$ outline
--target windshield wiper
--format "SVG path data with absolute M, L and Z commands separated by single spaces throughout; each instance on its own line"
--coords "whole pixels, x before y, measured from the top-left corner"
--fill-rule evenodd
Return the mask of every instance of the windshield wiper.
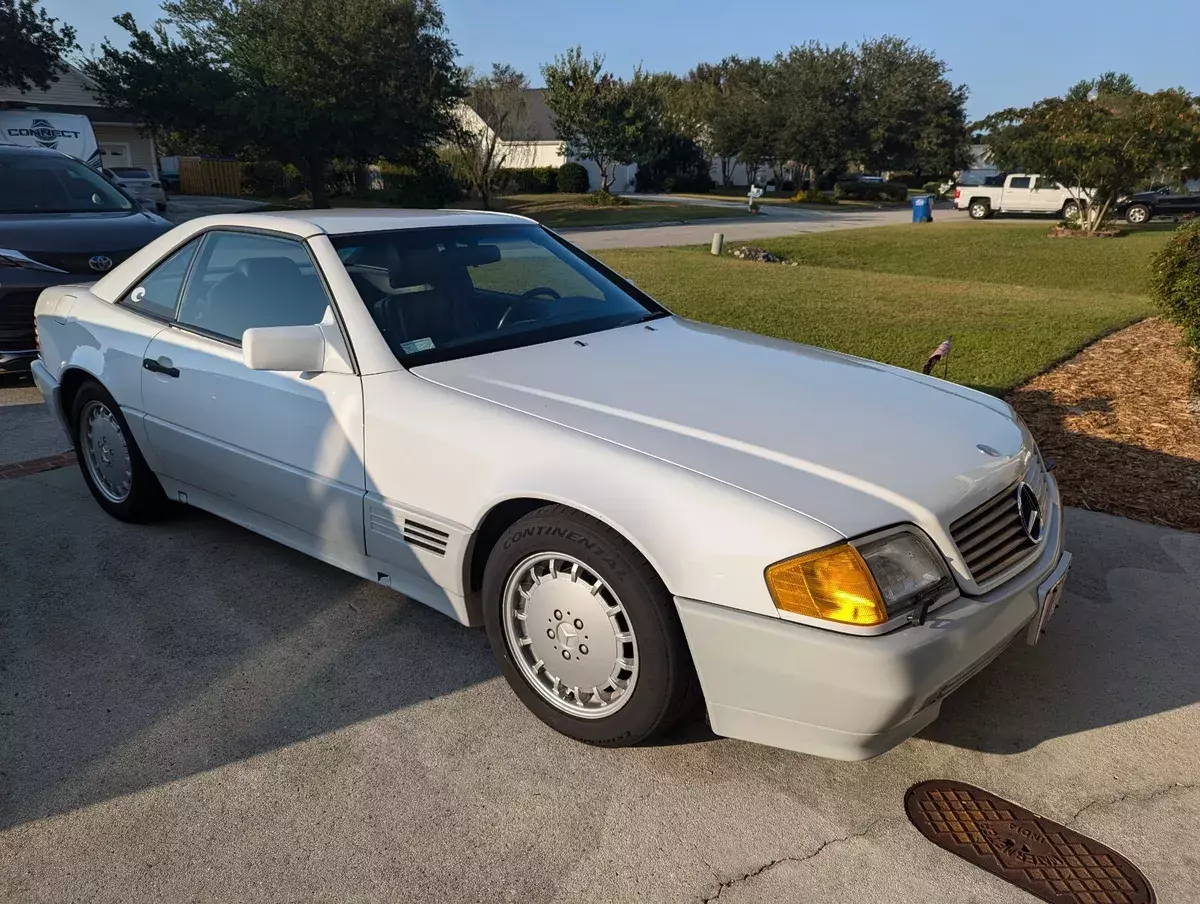
M 621 323 L 621 327 L 638 324 L 650 321 L 664 318 L 672 316 L 671 312 L 663 310 L 664 311 L 651 312 L 641 315 Z

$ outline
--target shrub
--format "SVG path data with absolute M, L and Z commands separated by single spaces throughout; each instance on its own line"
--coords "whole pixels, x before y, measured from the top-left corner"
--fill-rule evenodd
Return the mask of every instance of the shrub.
M 590 179 L 587 169 L 582 165 L 572 160 L 561 165 L 558 170 L 556 183 L 558 192 L 580 194 L 588 192 L 590 185 Z
M 837 181 L 834 190 L 834 196 L 835 200 L 845 199 L 849 200 L 878 201 L 888 200 L 893 201 L 903 201 L 907 199 L 909 187 L 899 182 L 887 182 L 883 183 L 855 181 Z
M 439 161 L 418 168 L 406 167 L 381 167 L 382 191 L 370 191 L 365 197 L 382 200 L 400 207 L 425 208 L 439 208 L 460 199 L 462 195 L 462 187 L 451 175 L 449 167 Z
M 255 161 L 242 164 L 242 194 L 282 197 L 292 197 L 304 191 L 303 180 L 297 168 L 291 164 L 283 165 L 276 161 Z
M 1195 356 L 1200 357 L 1200 222 L 1192 222 L 1179 227 L 1168 242 L 1152 259 L 1151 293 L 1166 318 L 1182 328 L 1185 340 Z
M 942 194 L 941 189 L 941 183 L 937 182 L 926 182 L 922 187 L 922 191 L 928 194 L 932 194 L 936 197 L 941 197 Z
M 600 189 L 587 195 L 586 202 L 592 205 L 601 207 L 612 206 L 623 206 L 629 203 L 627 200 L 606 190 Z
M 557 190 L 558 168 L 551 166 L 519 168 L 502 168 L 499 172 L 499 184 L 503 192 L 525 194 L 553 193 Z
M 800 202 L 833 204 L 837 203 L 836 199 L 827 197 L 820 189 L 814 188 L 809 188 L 796 192 L 790 199 L 791 202 L 799 203 Z

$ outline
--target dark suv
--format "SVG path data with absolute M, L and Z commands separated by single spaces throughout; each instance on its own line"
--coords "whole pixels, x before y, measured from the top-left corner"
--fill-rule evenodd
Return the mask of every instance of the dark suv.
M 57 151 L 0 144 L 0 373 L 27 369 L 36 352 L 33 310 L 42 288 L 65 283 L 92 282 L 173 225 L 147 210 L 89 166 Z

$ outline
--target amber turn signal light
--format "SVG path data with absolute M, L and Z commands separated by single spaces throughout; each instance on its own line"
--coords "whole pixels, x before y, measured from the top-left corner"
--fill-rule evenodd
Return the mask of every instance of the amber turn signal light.
M 866 562 L 853 546 L 843 544 L 785 560 L 768 567 L 764 576 L 777 609 L 806 616 L 850 625 L 869 626 L 881 624 L 887 620 L 887 612 L 880 592 Z

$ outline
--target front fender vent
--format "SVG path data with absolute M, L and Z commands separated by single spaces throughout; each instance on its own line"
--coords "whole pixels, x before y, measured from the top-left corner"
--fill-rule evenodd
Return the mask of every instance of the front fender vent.
M 406 518 L 403 522 L 403 538 L 409 544 L 441 556 L 445 556 L 449 538 L 449 532 Z

